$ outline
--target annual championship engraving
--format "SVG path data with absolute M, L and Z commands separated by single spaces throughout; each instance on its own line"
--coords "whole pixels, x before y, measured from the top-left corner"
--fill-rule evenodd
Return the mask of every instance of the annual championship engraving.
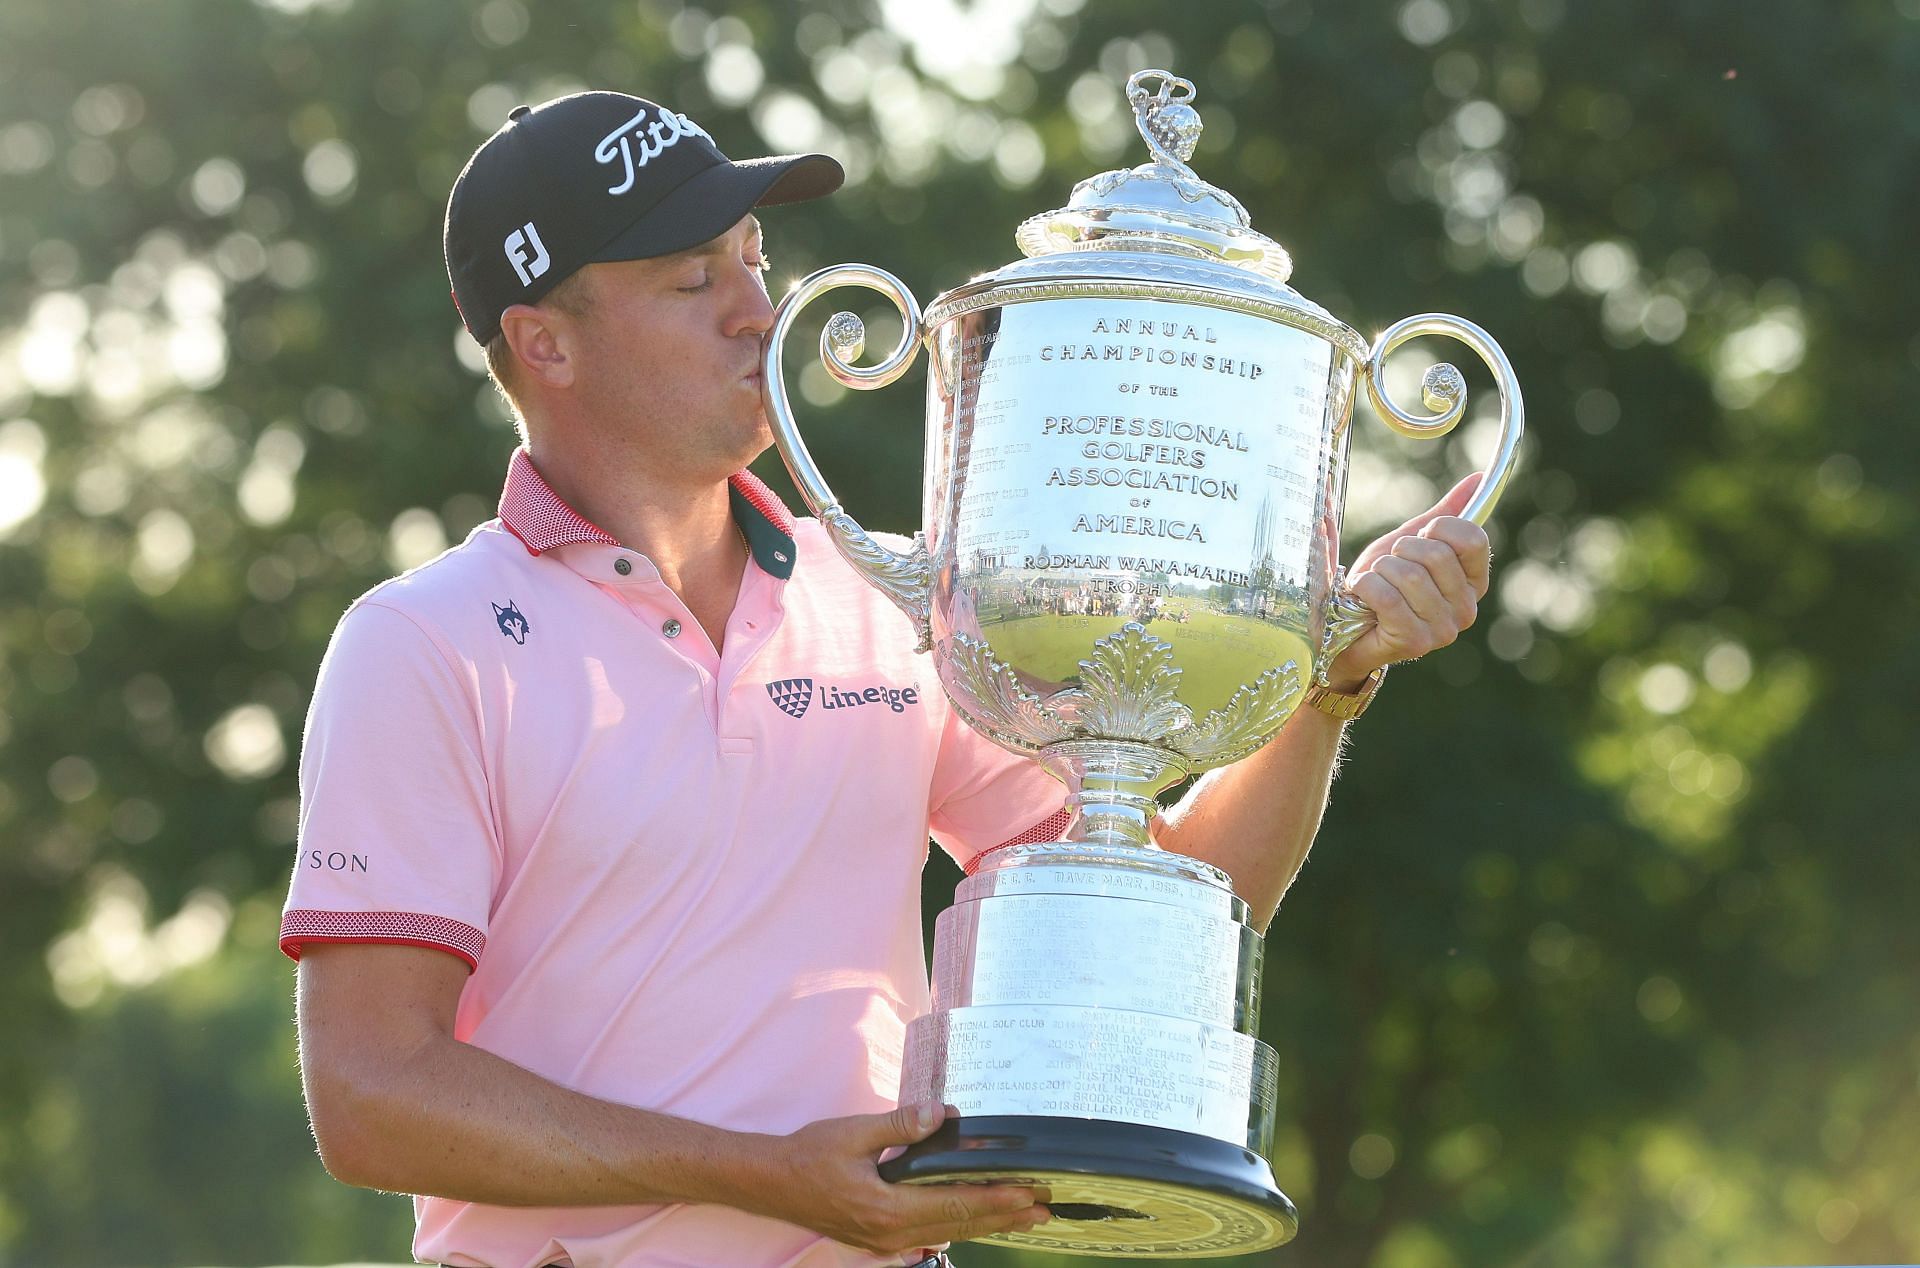
M 1085 331 L 1086 343 L 1040 344 L 1039 355 L 1002 369 L 989 351 L 976 362 L 980 378 L 966 480 L 973 492 L 968 516 L 957 524 L 955 554 L 978 565 L 1125 571 L 1168 577 L 1169 591 L 1221 584 L 1248 586 L 1257 570 L 1278 566 L 1297 588 L 1305 588 L 1332 349 L 1311 335 L 1238 314 L 1211 314 L 1198 326 L 1181 304 L 1085 299 L 1005 310 L 996 348 L 1029 347 L 1033 340 Z
M 1360 384 L 1388 425 L 1409 436 L 1442 436 L 1462 418 L 1466 396 L 1452 367 L 1428 375 L 1425 415 L 1406 412 L 1381 393 L 1384 358 L 1409 337 L 1440 333 L 1467 343 L 1496 375 L 1501 435 L 1466 517 L 1483 521 L 1505 485 L 1523 427 L 1518 385 L 1494 341 L 1461 319 L 1430 314 L 1400 322 L 1371 343 L 1288 286 L 1288 253 L 1252 228 L 1244 208 L 1186 166 L 1201 129 L 1190 82 L 1143 70 L 1126 87 L 1152 162 L 1081 181 L 1066 207 L 1031 218 L 1015 234 L 1026 257 L 920 305 L 900 280 L 867 265 L 840 265 L 805 278 L 778 308 L 761 376 L 773 433 L 797 485 L 844 557 L 906 614 L 958 715 L 1003 747 L 1032 756 L 1064 783 L 1073 818 L 1060 841 L 1003 847 L 977 860 L 936 927 L 932 1011 L 908 1027 L 901 1098 L 952 1103 L 961 1114 L 881 1168 L 896 1183 L 1044 1183 L 1054 1219 L 992 1240 L 1082 1254 L 1197 1257 L 1242 1254 L 1287 1241 L 1298 1223 L 1267 1162 L 1276 1116 L 1277 1056 L 1259 1034 L 1262 941 L 1224 872 L 1157 848 L 1150 833 L 1159 793 L 1188 775 L 1243 759 L 1275 735 L 1336 656 L 1370 626 L 1371 613 L 1341 586 L 1338 543 L 1352 404 Z M 824 369 L 851 388 L 883 387 L 928 351 L 924 520 L 910 553 L 893 552 L 848 516 L 809 457 L 787 400 L 782 346 L 799 312 L 818 295 L 847 284 L 881 291 L 901 310 L 903 341 L 878 365 L 859 367 L 865 332 L 852 313 L 835 314 L 820 338 Z

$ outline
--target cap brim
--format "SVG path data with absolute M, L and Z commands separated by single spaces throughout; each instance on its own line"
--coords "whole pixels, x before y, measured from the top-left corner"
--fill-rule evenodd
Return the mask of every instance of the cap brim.
M 652 258 L 698 246 L 727 232 L 754 207 L 804 201 L 833 193 L 844 183 L 844 170 L 836 160 L 822 153 L 770 157 L 718 164 L 686 181 L 589 257 L 593 263 Z

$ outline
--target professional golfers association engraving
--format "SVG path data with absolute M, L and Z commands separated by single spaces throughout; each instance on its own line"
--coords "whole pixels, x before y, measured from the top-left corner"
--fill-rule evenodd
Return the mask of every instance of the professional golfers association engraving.
M 1523 424 L 1519 387 L 1498 345 L 1471 323 L 1441 314 L 1406 318 L 1371 342 L 1290 287 L 1291 257 L 1253 227 L 1243 206 L 1187 166 L 1202 132 L 1191 83 L 1150 69 L 1125 87 L 1151 161 L 1080 182 L 1066 207 L 1030 218 L 1015 233 L 1024 257 L 941 295 L 924 311 L 899 279 L 868 265 L 839 265 L 808 277 L 779 305 L 762 376 L 773 433 L 801 492 L 847 561 L 905 612 L 960 716 L 1002 746 L 1031 755 L 1065 784 L 1073 818 L 1061 841 L 1001 848 L 980 859 L 936 929 L 932 1012 L 909 1027 L 902 1099 L 942 1099 L 962 1112 L 882 1171 L 907 1184 L 1024 1181 L 1048 1185 L 1054 1220 L 995 1240 L 1098 1255 L 1197 1256 L 1244 1253 L 1286 1241 L 1297 1222 L 1267 1163 L 1275 1117 L 1276 1054 L 1258 1036 L 1262 942 L 1224 872 L 1153 845 L 1156 795 L 1184 777 L 1243 758 L 1269 740 L 1373 617 L 1341 584 L 1338 541 L 1353 398 L 1362 383 L 1381 420 L 1405 436 L 1443 436 L 1463 417 L 1467 392 L 1453 366 L 1434 367 L 1421 387 L 1426 414 L 1408 411 L 1383 395 L 1384 359 L 1409 338 L 1443 334 L 1467 344 L 1492 370 L 1500 400 L 1499 438 L 1466 517 L 1483 523 L 1511 473 Z M 868 535 L 835 499 L 796 429 L 783 377 L 783 344 L 802 307 L 847 284 L 880 291 L 900 309 L 904 337 L 882 362 L 861 367 L 866 332 L 850 312 L 827 321 L 818 351 L 827 373 L 851 388 L 884 387 L 929 352 L 923 527 L 907 548 Z

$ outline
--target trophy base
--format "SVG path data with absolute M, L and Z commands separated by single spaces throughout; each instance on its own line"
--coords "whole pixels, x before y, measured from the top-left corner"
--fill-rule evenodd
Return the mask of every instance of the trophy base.
M 1268 1162 L 1250 1150 L 1201 1135 L 1155 1127 L 1098 1120 L 1027 1115 L 949 1118 L 935 1133 L 879 1167 L 883 1180 L 911 1184 L 1031 1184 L 1048 1189 L 1053 1219 L 1031 1231 L 990 1236 L 980 1241 L 1098 1257 L 1225 1257 L 1270 1248 L 1292 1239 L 1298 1227 L 1295 1207 L 1275 1185 Z

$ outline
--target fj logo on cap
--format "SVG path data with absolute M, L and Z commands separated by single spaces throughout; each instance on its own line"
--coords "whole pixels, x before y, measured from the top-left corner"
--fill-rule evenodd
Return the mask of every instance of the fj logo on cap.
M 643 129 L 639 127 L 648 114 L 644 107 L 630 119 L 608 134 L 595 146 L 594 157 L 598 163 L 613 164 L 618 160 L 624 163 L 624 180 L 606 191 L 611 195 L 624 194 L 633 187 L 638 169 L 686 136 L 700 136 L 712 143 L 712 138 L 687 116 L 663 108 L 657 118 Z
M 508 235 L 504 243 L 506 255 L 524 287 L 531 285 L 532 281 L 547 272 L 550 266 L 550 258 L 533 223 L 529 221 Z

